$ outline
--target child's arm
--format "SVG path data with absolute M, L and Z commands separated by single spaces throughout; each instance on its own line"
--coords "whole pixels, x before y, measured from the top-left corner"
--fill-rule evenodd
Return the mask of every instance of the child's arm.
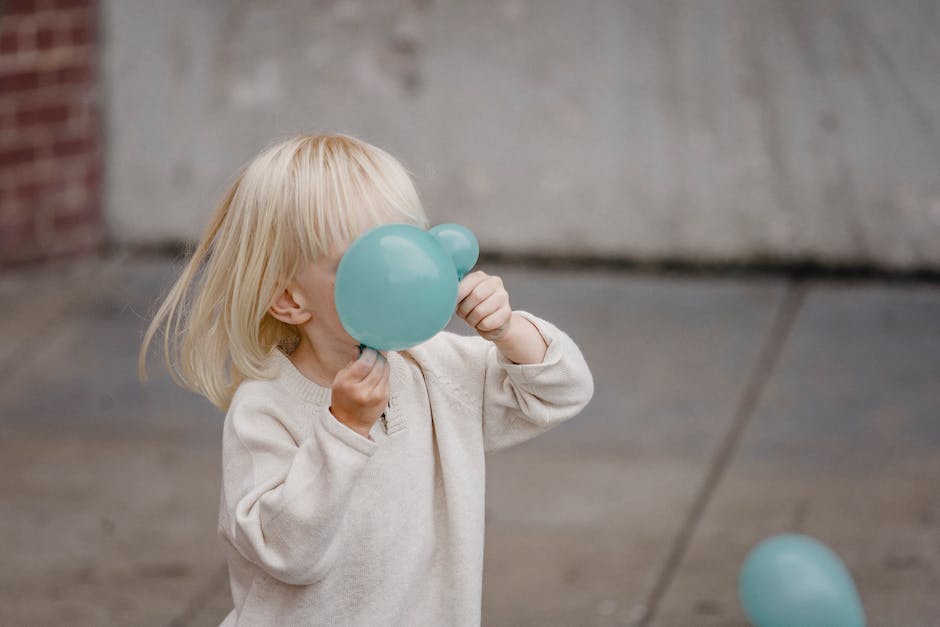
M 528 439 L 577 414 L 593 397 L 593 378 L 580 350 L 570 337 L 554 325 L 527 312 L 511 310 L 508 293 L 501 278 L 482 271 L 475 271 L 465 276 L 459 283 L 457 314 L 484 339 L 493 343 L 479 349 L 479 338 L 458 341 L 457 352 L 467 353 L 460 361 L 478 366 L 482 356 L 484 374 L 482 407 L 485 450 L 496 450 Z
M 524 318 L 543 338 L 546 348 L 540 361 L 533 363 L 514 363 L 510 356 L 526 359 L 539 345 L 521 334 L 516 353 L 505 354 L 499 343 L 491 343 L 485 350 L 485 367 L 483 393 L 483 416 L 484 448 L 488 452 L 504 448 L 527 440 L 580 413 L 593 396 L 594 389 L 593 376 L 577 344 L 563 331 L 553 324 L 525 311 L 515 310 L 512 316 Z
M 295 585 L 309 585 L 319 579 L 342 548 L 340 523 L 354 486 L 377 444 L 344 426 L 326 410 L 309 418 L 316 422 L 305 440 L 298 442 L 275 413 L 272 402 L 263 398 L 239 397 L 236 393 L 223 430 L 223 506 L 220 518 L 220 533 L 246 558 L 279 580 Z
M 507 359 L 516 364 L 535 364 L 543 362 L 547 348 L 547 344 L 537 326 L 526 317 L 518 312 L 512 312 L 511 320 L 506 333 L 498 339 L 494 341 L 500 353 Z

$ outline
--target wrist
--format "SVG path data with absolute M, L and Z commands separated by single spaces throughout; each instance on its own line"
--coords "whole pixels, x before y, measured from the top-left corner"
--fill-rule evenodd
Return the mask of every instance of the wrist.
M 328 410 L 336 420 L 348 428 L 354 431 L 365 438 L 371 439 L 370 435 L 371 427 L 370 425 L 366 425 L 358 421 L 352 420 L 347 417 L 341 412 L 337 413 L 331 405 Z
M 544 357 L 548 348 L 545 339 L 536 325 L 525 317 L 520 314 L 513 312 L 509 328 L 505 334 L 498 340 L 493 340 L 502 355 L 515 364 L 525 364 L 540 363 Z
M 510 320 L 504 333 L 498 338 L 491 341 L 498 347 L 511 345 L 515 341 L 518 334 L 520 323 L 524 323 L 528 322 L 519 315 L 514 310 L 511 315 Z

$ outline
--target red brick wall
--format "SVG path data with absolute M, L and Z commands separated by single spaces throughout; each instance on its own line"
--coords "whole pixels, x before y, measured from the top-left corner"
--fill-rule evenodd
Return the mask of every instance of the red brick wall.
M 102 140 L 99 117 L 97 6 L 95 0 L 0 0 L 0 267 L 98 252 L 105 238 L 101 201 Z

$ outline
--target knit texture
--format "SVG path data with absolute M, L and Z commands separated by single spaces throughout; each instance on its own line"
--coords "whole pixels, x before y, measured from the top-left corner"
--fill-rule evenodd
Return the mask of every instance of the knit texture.
M 234 608 L 222 625 L 355 625 L 480 625 L 484 534 L 485 453 L 523 442 L 578 414 L 593 397 L 593 377 L 579 348 L 569 336 L 553 324 L 526 311 L 515 310 L 536 325 L 549 347 L 541 364 L 515 364 L 504 357 L 490 340 L 443 331 L 412 349 L 387 353 L 390 369 L 390 404 L 367 438 L 344 426 L 329 411 L 331 390 L 307 379 L 277 347 L 268 356 L 278 365 L 275 379 L 243 381 L 234 395 L 223 426 L 223 470 L 218 531 L 226 550 Z

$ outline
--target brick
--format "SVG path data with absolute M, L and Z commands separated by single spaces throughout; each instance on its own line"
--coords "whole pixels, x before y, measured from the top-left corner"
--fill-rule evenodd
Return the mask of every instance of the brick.
M 53 89 L 61 85 L 59 78 L 59 70 L 56 68 L 42 68 L 39 75 L 40 90 L 44 93 L 40 94 L 35 94 L 37 98 L 47 97 L 46 90 Z
M 39 168 L 47 166 L 37 162 L 41 161 L 47 162 L 50 154 L 53 134 L 45 127 L 41 126 L 37 126 L 29 128 L 20 128 L 14 126 L 12 130 L 14 134 L 11 141 L 7 142 L 4 146 L 5 149 L 10 149 L 22 147 L 31 147 L 35 149 L 35 154 L 34 158 L 37 163 L 33 163 L 33 167 Z
M 17 34 L 12 31 L 4 31 L 0 33 L 0 55 L 8 55 L 13 53 L 17 48 Z
M 37 160 L 25 168 L 21 168 L 18 182 L 25 184 L 28 183 L 44 183 L 56 180 L 60 177 L 62 173 L 61 164 L 52 159 L 50 156 L 51 149 L 49 144 L 39 145 L 37 152 Z M 42 138 L 34 136 L 33 141 L 41 141 Z
M 53 0 L 53 8 L 58 9 L 91 8 L 94 3 L 90 0 Z
M 17 185 L 15 189 L 16 198 L 22 201 L 33 202 L 41 198 L 52 198 L 63 193 L 66 188 L 64 181 L 61 179 L 38 179 Z
M 92 24 L 80 23 L 72 27 L 71 32 L 71 42 L 73 46 L 79 47 L 88 45 L 94 42 L 94 30 Z
M 19 19 L 17 31 L 18 35 L 17 46 L 17 55 L 20 57 L 34 53 L 36 48 L 36 38 L 37 26 L 35 20 L 30 18 L 26 19 Z
M 60 19 L 56 22 L 57 28 L 55 28 L 54 47 L 59 48 L 68 48 L 71 44 L 71 35 L 69 27 L 69 17 L 60 15 Z
M 7 185 L 11 186 L 15 183 L 22 183 L 27 177 L 16 170 L 25 166 L 31 169 L 41 157 L 41 147 L 36 141 L 36 137 L 17 135 L 0 145 L 0 186 Z
M 82 85 L 90 83 L 93 75 L 91 65 L 85 61 L 79 60 L 72 65 L 68 65 L 54 70 L 54 75 L 56 84 L 65 85 Z
M 36 12 L 38 8 L 38 4 L 37 0 L 3 0 L 1 8 L 4 19 L 16 16 L 31 14 Z
M 17 71 L 0 71 L 0 93 L 7 93 L 11 91 L 18 91 L 34 89 L 38 88 L 40 83 L 40 73 L 34 69 L 24 69 Z
M 12 148 L 0 149 L 0 167 L 15 165 L 31 162 L 36 157 L 36 151 L 34 147 L 30 146 L 21 146 Z
M 56 157 L 69 157 L 93 152 L 95 147 L 93 142 L 87 136 L 73 139 L 56 141 L 52 147 L 52 154 Z
M 55 29 L 48 26 L 43 26 L 38 29 L 36 33 L 36 48 L 41 51 L 49 50 L 55 46 Z
M 57 104 L 24 109 L 17 112 L 16 123 L 21 126 L 61 124 L 68 120 L 71 107 L 66 104 Z
M 45 189 L 45 185 L 40 182 L 30 182 L 17 185 L 15 189 L 15 197 L 20 201 L 32 202 L 42 194 Z

